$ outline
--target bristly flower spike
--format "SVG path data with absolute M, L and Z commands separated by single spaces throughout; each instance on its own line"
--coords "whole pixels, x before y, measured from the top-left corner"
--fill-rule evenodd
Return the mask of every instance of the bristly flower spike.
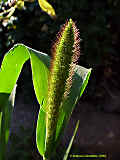
M 79 32 L 74 22 L 71 19 L 64 24 L 57 36 L 57 39 L 54 44 L 52 49 L 53 59 L 51 63 L 50 71 L 49 84 L 48 95 L 47 106 L 46 123 L 46 138 L 45 149 L 46 151 L 44 157 L 45 160 L 50 157 L 52 152 L 55 140 L 56 129 L 59 112 L 61 104 L 64 98 L 65 98 L 69 95 L 69 91 L 72 84 L 72 77 L 74 73 L 75 65 L 80 55 L 80 50 L 79 45 L 80 41 L 79 36 Z

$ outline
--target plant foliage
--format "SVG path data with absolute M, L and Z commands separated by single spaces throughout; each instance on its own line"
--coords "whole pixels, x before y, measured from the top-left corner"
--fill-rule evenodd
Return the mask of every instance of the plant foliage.
M 9 134 L 9 130 L 10 124 L 8 123 L 9 125 L 3 129 L 1 129 L 1 126 L 7 126 L 4 124 L 6 124 L 8 117 L 10 117 L 11 113 L 12 112 L 6 112 L 6 108 L 8 111 L 8 105 L 6 105 L 6 102 L 9 102 L 8 97 L 12 94 L 13 99 L 15 95 L 15 90 L 14 88 L 24 63 L 28 60 L 30 59 L 31 63 L 32 72 L 34 89 L 36 94 L 37 99 L 40 105 L 40 109 L 38 117 L 37 128 L 37 146 L 40 153 L 43 156 L 45 152 L 45 139 L 46 125 L 45 116 L 47 109 L 45 106 L 47 100 L 48 82 L 48 78 L 50 61 L 50 57 L 47 55 L 41 52 L 32 49 L 21 44 L 17 44 L 6 54 L 1 65 L 0 76 L 1 83 L 0 84 L 0 91 L 1 105 L 0 120 L 1 124 L 0 129 L 0 140 L 1 140 L 0 147 L 2 150 L 0 148 L 0 160 L 4 160 L 4 155 Z M 74 78 L 70 92 L 70 96 L 65 100 L 63 104 L 62 109 L 60 112 L 57 128 L 56 137 L 56 143 L 57 143 L 63 129 L 68 121 L 70 115 L 77 101 L 80 97 L 83 91 L 83 89 L 87 84 L 91 71 L 91 69 L 87 69 L 80 66 L 76 66 L 74 77 Z M 7 133 L 7 140 L 4 134 L 4 133 Z M 4 147 L 2 146 L 1 145 L 4 144 Z M 13 93 L 11 92 L 14 91 Z

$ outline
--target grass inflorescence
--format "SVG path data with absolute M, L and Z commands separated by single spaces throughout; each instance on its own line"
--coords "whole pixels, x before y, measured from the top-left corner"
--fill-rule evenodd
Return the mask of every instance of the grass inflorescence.
M 79 36 L 79 32 L 74 22 L 71 19 L 64 24 L 57 36 L 57 39 L 54 44 L 52 49 L 53 59 L 51 63 L 49 81 L 48 98 L 47 102 L 47 106 L 48 110 L 46 116 L 46 150 L 45 157 L 47 158 L 51 155 L 53 148 L 55 140 L 55 136 L 57 123 L 59 112 L 60 107 L 63 100 L 65 97 L 69 96 L 69 92 L 72 82 L 72 77 L 74 73 L 75 65 L 78 59 L 80 54 L 80 50 L 79 43 L 80 41 Z

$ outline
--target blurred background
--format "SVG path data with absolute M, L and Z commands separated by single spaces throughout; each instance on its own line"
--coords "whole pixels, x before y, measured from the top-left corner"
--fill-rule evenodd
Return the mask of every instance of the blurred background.
M 23 9 L 16 9 L 14 13 L 9 20 L 0 20 L 0 62 L 1 64 L 4 55 L 14 44 L 18 43 L 22 43 L 32 48 L 40 51 L 46 53 L 51 56 L 51 47 L 61 26 L 64 24 L 67 19 L 72 18 L 76 23 L 78 29 L 79 27 L 81 41 L 80 45 L 81 51 L 80 50 L 81 55 L 78 64 L 83 66 L 87 68 L 93 68 L 92 72 L 87 88 L 84 93 L 78 105 L 85 104 L 80 109 L 81 112 L 91 112 L 110 113 L 118 115 L 120 112 L 120 88 L 119 84 L 120 80 L 120 48 L 119 50 L 120 42 L 120 1 L 118 0 L 56 0 L 48 0 L 55 10 L 57 15 L 56 19 L 52 19 L 51 17 L 41 10 L 37 0 L 29 2 L 29 0 L 25 2 Z M 30 66 L 28 61 L 28 63 L 24 65 L 24 68 L 18 81 L 18 97 L 23 93 L 24 104 L 30 104 L 32 99 L 35 98 L 34 91 L 32 85 Z M 8 6 L 1 2 L 0 5 L 0 12 L 2 12 L 4 7 L 6 10 Z M 120 135 L 120 128 L 117 126 L 118 130 L 116 131 L 119 138 Z M 79 109 L 77 108 L 75 112 L 77 113 Z M 116 119 L 115 123 L 119 123 Z M 110 126 L 110 127 L 114 126 L 114 123 Z M 120 143 L 120 138 L 117 139 Z

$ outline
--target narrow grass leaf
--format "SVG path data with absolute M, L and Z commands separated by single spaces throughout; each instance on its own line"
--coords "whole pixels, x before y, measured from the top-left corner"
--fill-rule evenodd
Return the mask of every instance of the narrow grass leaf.
M 55 144 L 56 146 L 59 142 L 59 138 L 60 140 L 61 135 L 63 135 L 64 131 L 64 129 L 66 126 L 69 120 L 70 116 L 72 112 L 75 107 L 76 104 L 82 95 L 86 87 L 91 73 L 91 69 L 87 69 L 83 67 L 77 65 L 75 69 L 75 73 L 73 77 L 72 86 L 70 90 L 69 96 L 68 96 L 66 100 L 62 103 L 60 112 L 58 120 L 56 134 L 56 139 Z
M 11 94 L 12 95 L 7 94 L 3 93 L 5 94 L 0 93 L 0 99 L 2 99 L 2 103 L 3 101 L 5 102 L 3 103 L 2 104 L 3 106 L 0 113 L 0 160 L 5 160 L 6 158 L 6 152 L 7 144 L 9 136 L 9 130 L 10 126 L 11 116 L 13 110 L 15 98 L 16 86 L 15 84 L 15 86 Z
M 73 143 L 73 141 L 77 132 L 79 125 L 79 121 L 80 123 L 79 119 L 78 121 L 75 128 L 73 135 L 71 139 L 68 147 L 64 156 L 63 160 L 67 160 L 69 154 Z

